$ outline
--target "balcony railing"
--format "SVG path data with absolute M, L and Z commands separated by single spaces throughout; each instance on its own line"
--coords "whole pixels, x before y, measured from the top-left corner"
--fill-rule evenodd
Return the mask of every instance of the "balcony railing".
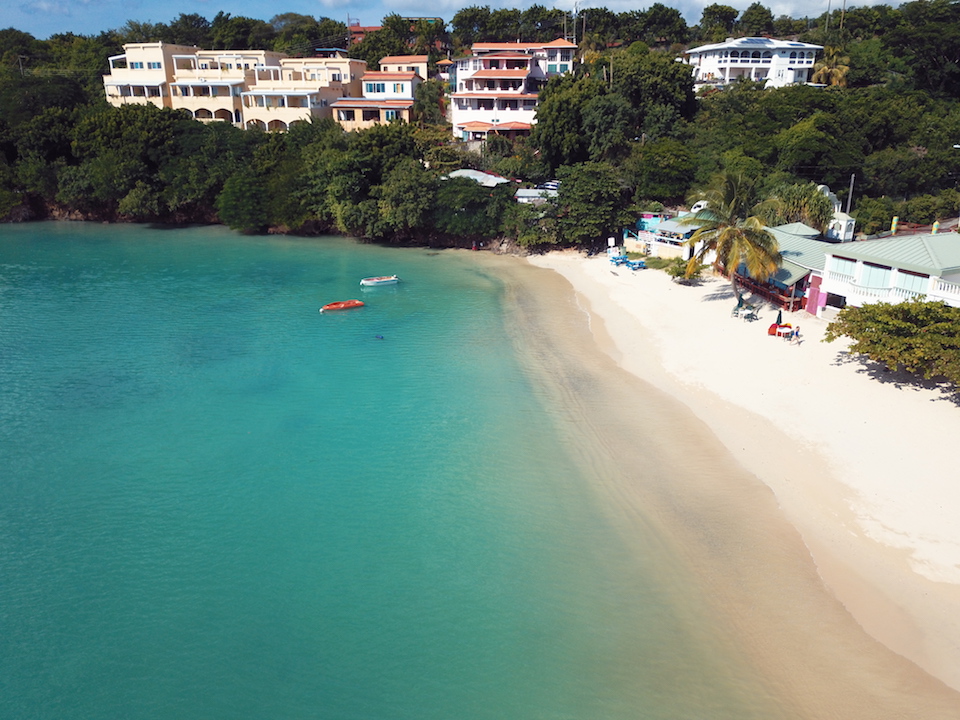
M 935 294 L 960 300 L 960 284 L 955 283 L 940 279 L 936 279 L 934 283 L 933 290 Z
M 861 285 L 855 282 L 853 276 L 831 271 L 827 273 L 828 280 L 832 283 L 840 283 L 846 286 L 845 292 L 838 293 L 854 297 L 867 302 L 901 302 L 916 298 L 926 298 L 932 300 L 942 300 L 956 306 L 960 307 L 960 284 L 937 278 L 933 279 L 929 290 L 914 290 L 898 287 L 885 286 L 881 287 Z M 845 289 L 833 286 L 836 291 Z

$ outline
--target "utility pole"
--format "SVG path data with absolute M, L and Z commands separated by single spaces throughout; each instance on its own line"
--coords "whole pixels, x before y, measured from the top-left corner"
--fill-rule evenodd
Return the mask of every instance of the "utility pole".
M 855 174 L 851 174 L 849 190 L 847 202 L 846 207 L 846 212 L 849 216 L 850 211 L 853 193 L 854 186 Z

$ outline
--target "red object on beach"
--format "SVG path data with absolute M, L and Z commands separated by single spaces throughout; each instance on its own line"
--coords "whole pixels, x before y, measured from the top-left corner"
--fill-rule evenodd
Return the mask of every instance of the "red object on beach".
M 337 301 L 323 306 L 320 310 L 320 312 L 350 309 L 364 306 L 364 304 L 361 300 L 351 299 L 353 300 Z
M 768 327 L 768 331 L 767 331 L 769 336 L 776 336 L 777 334 L 778 329 L 779 325 L 777 323 L 773 323 Z

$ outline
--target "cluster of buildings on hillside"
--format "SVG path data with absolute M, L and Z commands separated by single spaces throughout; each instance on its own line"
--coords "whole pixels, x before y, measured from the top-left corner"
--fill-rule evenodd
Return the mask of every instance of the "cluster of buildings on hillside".
M 332 118 L 348 131 L 398 119 L 410 121 L 417 86 L 429 76 L 427 55 L 385 56 L 374 71 L 342 49 L 318 49 L 312 58 L 292 58 L 273 51 L 217 51 L 163 43 L 125 44 L 123 54 L 110 58 L 110 73 L 103 78 L 107 100 L 114 106 L 137 103 L 185 109 L 202 122 L 223 121 L 242 127 L 278 132 L 313 118 Z M 824 238 L 818 231 L 798 223 L 772 228 L 785 259 L 775 278 L 754 288 L 781 306 L 822 315 L 827 307 L 924 296 L 960 307 L 960 236 L 956 233 L 916 235 L 853 243 L 854 220 L 841 211 L 835 195 L 822 188 L 835 205 L 834 217 Z M 467 57 L 437 62 L 438 76 L 449 86 L 449 117 L 457 140 L 484 140 L 491 132 L 509 137 L 527 134 L 536 120 L 539 92 L 551 77 L 574 72 L 577 63 L 576 44 L 560 38 L 548 43 L 475 43 Z M 690 65 L 696 87 L 722 87 L 745 77 L 775 87 L 808 82 L 820 46 L 765 38 L 739 38 L 690 50 L 682 60 Z M 651 212 L 622 234 L 625 248 L 663 257 L 688 257 L 690 249 L 685 243 L 696 228 Z M 541 203 L 557 195 L 556 187 L 517 191 L 518 202 Z
M 344 49 L 318 49 L 312 58 L 291 58 L 274 51 L 216 51 L 163 43 L 124 44 L 124 53 L 110 58 L 110 73 L 103 78 L 107 100 L 114 106 L 136 103 L 186 110 L 202 122 L 224 121 L 245 129 L 256 127 L 268 131 L 286 131 L 293 123 L 331 117 L 349 131 L 399 119 L 410 121 L 417 86 L 429 77 L 427 55 L 383 57 L 377 70 L 368 69 L 364 60 L 352 59 Z M 437 62 L 438 76 L 451 87 L 449 115 L 457 140 L 483 140 L 493 131 L 510 137 L 528 133 L 535 120 L 539 91 L 551 77 L 574 71 L 576 45 L 560 39 L 547 43 L 476 43 L 469 58 Z
M 110 58 L 110 71 L 103 79 L 107 100 L 114 106 L 137 103 L 184 109 L 203 122 L 225 121 L 245 129 L 256 127 L 269 131 L 284 131 L 294 123 L 330 116 L 349 131 L 397 119 L 410 120 L 417 86 L 429 77 L 427 55 L 407 55 L 382 58 L 378 69 L 367 68 L 364 61 L 350 58 L 344 49 L 320 48 L 310 58 L 292 58 L 278 52 L 262 50 L 211 50 L 157 42 L 124 44 L 124 53 Z M 539 92 L 551 77 L 574 72 L 577 62 L 577 46 L 568 40 L 558 39 L 547 43 L 475 43 L 467 57 L 437 62 L 437 75 L 449 88 L 449 119 L 457 140 L 483 140 L 490 132 L 511 137 L 528 134 L 536 120 Z M 690 50 L 683 60 L 691 65 L 696 87 L 719 86 L 746 77 L 775 87 L 808 81 L 819 46 L 761 38 L 741 38 Z

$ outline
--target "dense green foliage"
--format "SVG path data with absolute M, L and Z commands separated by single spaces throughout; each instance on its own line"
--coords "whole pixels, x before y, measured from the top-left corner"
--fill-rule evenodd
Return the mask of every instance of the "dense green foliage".
M 892 371 L 900 368 L 928 379 L 945 378 L 960 390 L 960 308 L 951 307 L 939 302 L 914 300 L 897 304 L 883 303 L 871 303 L 858 308 L 849 307 L 842 310 L 837 319 L 828 325 L 825 341 L 831 342 L 842 336 L 851 337 L 850 351 L 883 364 Z
M 522 243 L 598 243 L 650 203 L 677 204 L 719 172 L 742 176 L 758 197 L 778 199 L 758 214 L 767 223 L 800 221 L 822 229 L 829 211 L 815 185 L 828 184 L 845 201 L 851 176 L 855 176 L 853 211 L 863 232 L 886 230 L 894 214 L 904 222 L 926 223 L 960 214 L 960 149 L 960 5 L 946 0 L 917 0 L 895 8 L 884 5 L 838 9 L 817 18 L 776 18 L 759 2 L 742 11 L 717 3 L 704 8 L 699 24 L 689 27 L 677 11 L 656 2 L 648 10 L 614 13 L 602 8 L 586 8 L 575 20 L 562 11 L 534 5 L 524 10 L 473 6 L 458 11 L 449 26 L 390 15 L 349 52 L 374 64 L 385 54 L 426 53 L 433 59 L 466 51 L 472 42 L 503 40 L 548 41 L 575 31 L 582 61 L 576 74 L 552 79 L 542 92 L 537 124 L 530 138 L 513 141 L 494 135 L 480 152 L 450 141 L 440 83 L 423 82 L 416 96 L 414 127 L 395 124 L 347 134 L 329 120 L 296 126 L 284 135 L 239 130 L 223 123 L 200 124 L 187 114 L 145 106 L 107 107 L 100 76 L 125 42 L 164 41 L 218 48 L 264 48 L 305 55 L 317 47 L 346 45 L 346 27 L 340 22 L 293 13 L 276 14 L 269 22 L 220 13 L 212 20 L 186 13 L 169 23 L 130 22 L 92 38 L 65 34 L 41 40 L 14 29 L 0 30 L 0 214 L 22 219 L 58 215 L 159 222 L 219 221 L 244 231 L 342 232 L 384 241 L 464 243 L 506 235 Z M 675 61 L 684 46 L 771 31 L 830 47 L 818 67 L 832 87 L 793 87 L 771 90 L 746 82 L 695 98 L 689 68 Z M 441 178 L 457 168 L 483 169 L 527 184 L 562 179 L 557 203 L 523 207 L 511 201 L 516 182 L 490 189 Z

